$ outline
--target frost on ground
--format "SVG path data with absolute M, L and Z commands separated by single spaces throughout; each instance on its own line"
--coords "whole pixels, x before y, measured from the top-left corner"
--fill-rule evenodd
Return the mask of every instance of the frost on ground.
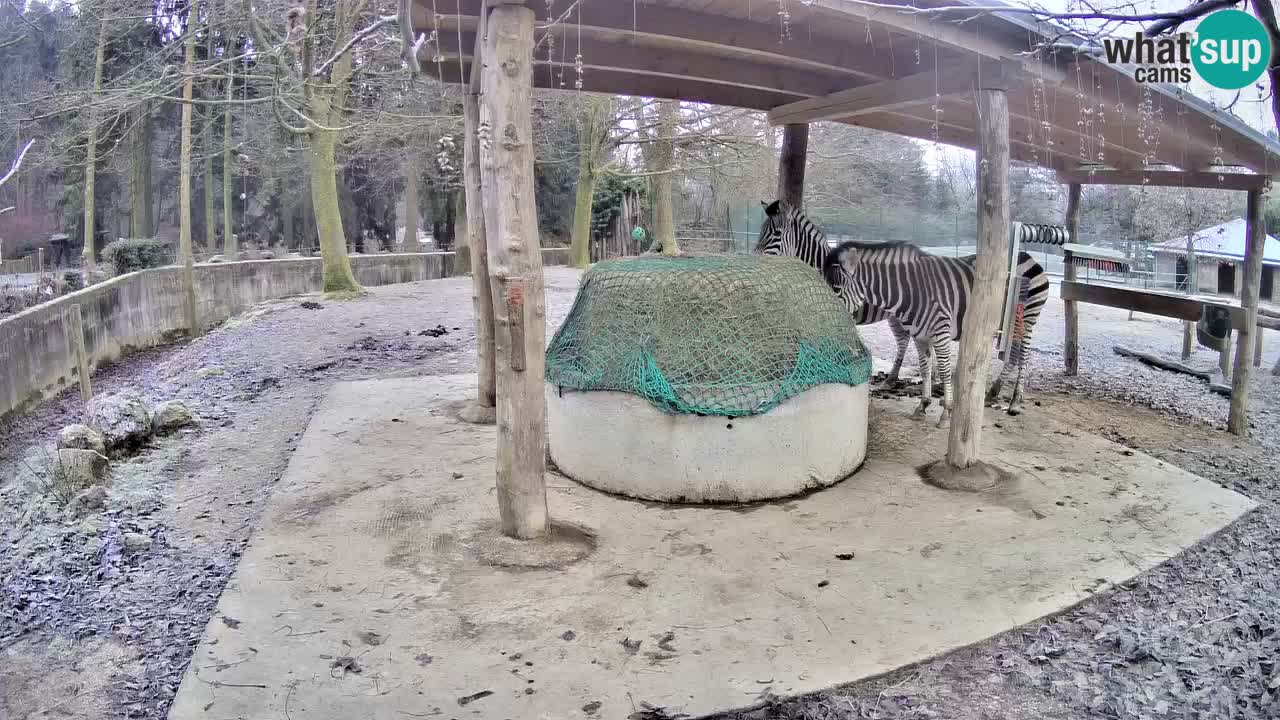
M 192 343 L 136 354 L 96 375 L 95 392 L 135 390 L 153 402 L 173 398 L 187 403 L 202 425 L 158 441 L 127 462 L 116 462 L 105 510 L 75 516 L 42 493 L 35 475 L 63 426 L 83 420 L 75 389 L 0 428 L 0 717 L 163 718 L 203 628 L 314 408 L 336 380 L 475 371 L 469 278 L 374 288 L 369 296 L 343 303 L 310 296 L 263 304 Z M 1178 323 L 1104 308 L 1083 307 L 1081 377 L 1061 375 L 1062 304 L 1052 299 L 1036 331 L 1029 396 L 1062 419 L 1231 487 L 1263 503 L 1263 507 L 1205 544 L 1070 612 L 921 666 L 817 696 L 774 703 L 739 718 L 944 717 L 948 718 L 1189 717 L 1274 717 L 1280 707 L 1280 580 L 1280 517 L 1275 476 L 1277 437 L 1273 425 L 1279 383 L 1263 371 L 1253 385 L 1254 441 L 1237 441 L 1222 433 L 1227 403 L 1193 378 L 1172 375 L 1113 355 L 1113 343 L 1170 355 L 1181 345 Z M 569 310 L 578 280 L 573 270 L 547 268 L 548 337 Z M 879 357 L 888 357 L 893 343 L 885 325 L 864 328 L 868 344 Z M 1201 350 L 1193 362 L 1216 367 L 1216 355 Z

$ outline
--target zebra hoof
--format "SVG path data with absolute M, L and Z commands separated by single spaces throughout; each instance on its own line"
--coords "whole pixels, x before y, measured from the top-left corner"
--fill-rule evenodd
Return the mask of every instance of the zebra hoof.
M 936 427 L 940 429 L 948 428 L 950 423 L 950 413 L 944 412 L 939 418 L 937 424 L 936 422 Z
M 1021 406 L 1015 406 L 1017 407 L 1011 405 L 1006 411 L 1007 415 L 1012 416 L 1017 416 L 1022 414 L 1023 410 Z

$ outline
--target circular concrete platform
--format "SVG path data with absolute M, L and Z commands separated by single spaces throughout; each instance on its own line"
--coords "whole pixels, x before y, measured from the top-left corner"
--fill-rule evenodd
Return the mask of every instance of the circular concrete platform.
M 551 457 L 562 473 L 589 487 L 634 498 L 672 502 L 707 503 L 739 503 L 783 497 L 834 484 L 856 470 L 866 458 L 869 386 L 863 385 L 824 384 L 813 387 L 764 414 L 735 418 L 664 413 L 638 395 L 612 391 L 577 392 L 547 384 L 546 394 Z

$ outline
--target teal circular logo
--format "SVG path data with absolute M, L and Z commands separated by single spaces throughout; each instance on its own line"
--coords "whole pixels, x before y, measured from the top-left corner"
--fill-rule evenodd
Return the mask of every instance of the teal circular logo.
M 1221 89 L 1234 90 L 1243 88 L 1257 81 L 1266 69 L 1271 55 L 1271 41 L 1262 23 L 1251 14 L 1238 10 L 1228 9 L 1214 12 L 1206 16 L 1196 29 L 1196 37 L 1193 43 L 1192 61 L 1199 75 L 1209 84 Z

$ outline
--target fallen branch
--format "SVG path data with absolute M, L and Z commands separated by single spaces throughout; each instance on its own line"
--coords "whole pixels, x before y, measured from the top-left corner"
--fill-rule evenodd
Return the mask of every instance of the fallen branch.
M 1155 355 L 1130 349 L 1118 345 L 1113 347 L 1114 352 L 1122 356 L 1132 357 L 1146 364 L 1162 369 L 1174 372 L 1193 376 L 1204 381 L 1209 382 L 1212 376 L 1210 372 L 1198 370 L 1177 361 L 1166 360 Z
M 1152 354 L 1134 350 L 1117 345 L 1113 347 L 1114 352 L 1119 355 L 1136 359 L 1145 364 L 1173 372 L 1193 376 L 1207 383 L 1210 391 L 1227 397 L 1231 396 L 1231 385 L 1216 382 L 1218 374 L 1213 372 L 1198 370 L 1180 362 L 1168 360 Z

